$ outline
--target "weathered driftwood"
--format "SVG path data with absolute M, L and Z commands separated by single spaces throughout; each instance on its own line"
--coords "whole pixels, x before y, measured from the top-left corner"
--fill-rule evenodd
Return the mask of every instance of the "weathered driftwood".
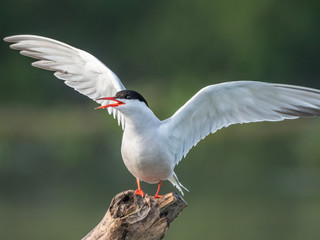
M 143 197 L 135 195 L 133 190 L 129 190 L 117 194 L 112 200 L 108 210 L 101 222 L 81 240 L 122 240 L 126 239 L 135 240 L 153 240 L 162 239 L 169 227 L 169 223 L 172 222 L 187 205 L 185 201 L 177 194 L 173 193 L 166 194 L 161 198 L 157 198 L 147 195 Z

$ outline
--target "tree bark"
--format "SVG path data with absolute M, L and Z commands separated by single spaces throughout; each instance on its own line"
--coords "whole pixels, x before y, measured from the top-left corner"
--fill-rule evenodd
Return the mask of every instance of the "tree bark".
M 157 198 L 147 195 L 143 197 L 134 194 L 134 190 L 129 190 L 117 194 L 112 200 L 107 212 L 104 217 L 98 225 L 81 240 L 122 240 L 126 239 L 135 240 L 154 240 L 163 239 L 165 233 L 168 229 L 170 224 L 188 204 L 177 194 L 173 193 L 166 194 L 161 198 Z

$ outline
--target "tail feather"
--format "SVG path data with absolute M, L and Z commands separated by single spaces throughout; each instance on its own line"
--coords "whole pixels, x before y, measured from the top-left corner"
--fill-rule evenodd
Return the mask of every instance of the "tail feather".
M 180 183 L 175 173 L 173 171 L 173 175 L 167 179 L 180 191 L 180 192 L 183 196 L 184 194 L 182 190 L 182 188 L 187 191 L 189 192 L 189 190 Z

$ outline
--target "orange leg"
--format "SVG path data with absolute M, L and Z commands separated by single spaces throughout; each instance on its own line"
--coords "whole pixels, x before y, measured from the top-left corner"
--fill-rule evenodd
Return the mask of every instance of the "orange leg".
M 162 183 L 161 179 L 158 184 L 158 188 L 156 193 L 154 197 L 155 198 L 159 198 L 164 197 L 162 195 L 158 195 L 159 193 L 160 188 L 162 184 Z
M 137 181 L 138 188 L 135 192 L 135 195 L 140 195 L 142 198 L 144 195 L 144 193 L 141 189 L 140 185 L 140 181 L 137 177 L 136 181 Z

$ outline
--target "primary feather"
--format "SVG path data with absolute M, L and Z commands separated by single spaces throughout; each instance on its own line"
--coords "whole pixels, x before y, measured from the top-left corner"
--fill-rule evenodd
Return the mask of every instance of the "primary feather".
M 76 48 L 69 45 L 49 38 L 32 35 L 15 35 L 17 36 L 5 37 L 5 41 L 15 43 L 10 46 L 12 49 L 19 50 L 21 54 L 38 60 L 40 60 L 32 63 L 32 66 L 47 70 L 54 71 L 54 75 L 58 78 L 65 81 L 65 84 L 73 88 L 82 94 L 87 96 L 102 105 L 106 105 L 108 101 L 96 100 L 106 96 L 114 96 L 119 91 L 125 89 L 119 78 L 106 66 L 94 56 L 82 50 Z M 118 118 L 118 122 L 124 127 L 124 117 L 114 108 L 108 109 L 109 113 Z
M 315 89 L 307 88 L 298 86 L 249 81 L 237 81 L 224 83 L 208 86 L 202 89 L 185 104 L 170 118 L 164 121 L 161 126 L 165 131 L 169 133 L 168 138 L 171 139 L 170 151 L 174 152 L 176 165 L 187 154 L 190 149 L 209 134 L 213 133 L 222 128 L 233 124 L 266 121 L 280 121 L 286 119 L 292 119 L 300 117 L 311 117 L 320 115 L 320 91 Z

